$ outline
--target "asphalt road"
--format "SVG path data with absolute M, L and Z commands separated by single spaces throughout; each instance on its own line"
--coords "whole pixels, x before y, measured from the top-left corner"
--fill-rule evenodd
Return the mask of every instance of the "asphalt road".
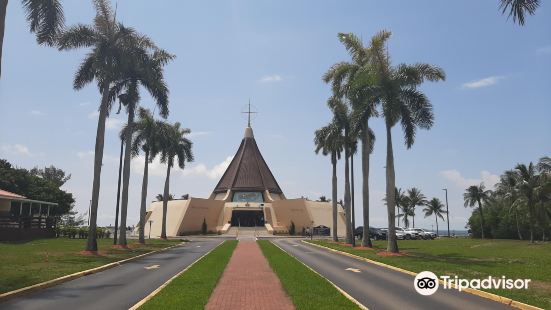
M 59 285 L 15 298 L 9 299 L 5 302 L 0 303 L 0 309 L 23 309 L 27 310 L 38 309 L 44 310 L 51 309 L 61 310 L 82 309 L 100 309 L 104 310 L 117 309 L 127 309 L 148 295 L 169 279 L 222 242 L 224 239 L 198 239 L 191 242 L 160 253 L 152 254 L 144 257 L 98 273 L 82 277 Z
M 441 286 L 436 293 L 430 296 L 423 296 L 417 293 L 414 288 L 414 277 L 410 275 L 346 256 L 306 244 L 296 239 L 276 239 L 272 241 L 290 254 L 332 282 L 369 309 L 498 309 L 512 309 L 511 307 L 481 297 L 456 290 L 444 290 Z M 346 270 L 348 267 L 355 270 Z

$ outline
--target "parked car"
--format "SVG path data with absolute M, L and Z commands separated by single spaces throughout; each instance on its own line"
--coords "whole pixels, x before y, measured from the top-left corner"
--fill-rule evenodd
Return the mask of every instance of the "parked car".
M 401 231 L 404 235 L 404 239 L 409 240 L 414 239 L 418 239 L 419 237 L 419 236 L 418 232 L 411 228 L 408 228 L 396 227 L 396 231 L 401 230 Z
M 376 240 L 385 240 L 387 235 L 385 234 L 387 233 L 377 228 L 370 227 L 369 230 L 370 234 L 370 238 Z M 359 238 L 360 239 L 364 238 L 363 237 L 363 226 L 360 226 L 356 228 L 354 232 L 354 236 Z
M 418 228 L 413 229 L 418 232 L 419 236 L 423 239 L 428 240 L 430 239 L 431 240 L 436 238 L 437 236 L 437 234 L 433 232 L 424 230 L 425 229 Z
M 330 234 L 330 228 L 326 226 L 322 225 L 318 225 L 320 226 L 313 227 L 313 233 L 314 235 L 325 236 L 329 236 Z
M 397 227 L 395 230 L 396 237 L 398 240 L 402 240 L 405 239 L 405 234 L 401 228 Z M 388 229 L 386 228 L 381 228 L 380 230 L 387 236 L 388 234 Z

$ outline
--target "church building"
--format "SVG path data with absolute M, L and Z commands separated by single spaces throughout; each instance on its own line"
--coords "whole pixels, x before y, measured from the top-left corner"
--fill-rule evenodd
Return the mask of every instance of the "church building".
M 233 227 L 256 227 L 260 233 L 273 234 L 288 234 L 290 228 L 294 223 L 296 235 L 313 227 L 323 225 L 332 229 L 332 204 L 328 202 L 319 202 L 302 199 L 287 199 L 259 150 L 250 124 L 245 130 L 244 136 L 238 149 L 233 159 L 211 194 L 209 198 L 199 198 L 177 199 L 168 201 L 167 214 L 167 236 L 171 237 L 197 233 L 201 232 L 203 222 L 207 223 L 207 230 L 212 233 L 225 234 Z M 146 215 L 145 236 L 157 237 L 161 236 L 163 202 L 156 201 L 151 204 Z M 345 236 L 345 217 L 343 209 L 339 204 L 337 228 L 339 236 Z

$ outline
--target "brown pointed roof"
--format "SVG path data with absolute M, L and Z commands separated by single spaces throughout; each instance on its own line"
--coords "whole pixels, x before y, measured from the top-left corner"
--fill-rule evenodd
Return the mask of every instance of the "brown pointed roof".
M 261 154 L 259 150 L 250 127 L 246 127 L 245 136 L 241 142 L 236 154 L 222 177 L 213 191 L 216 193 L 225 192 L 229 189 L 233 191 L 262 191 L 267 190 L 272 193 L 283 193 Z

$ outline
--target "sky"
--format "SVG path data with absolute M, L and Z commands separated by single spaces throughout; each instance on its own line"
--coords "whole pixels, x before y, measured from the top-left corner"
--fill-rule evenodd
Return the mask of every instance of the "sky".
M 257 113 L 252 125 L 259 148 L 288 199 L 305 196 L 311 199 L 331 195 L 331 167 L 329 158 L 314 154 L 313 132 L 330 121 L 331 115 L 326 103 L 331 91 L 320 78 L 333 63 L 351 60 L 337 38 L 337 32 L 353 32 L 367 42 L 371 36 L 383 29 L 393 31 L 388 47 L 393 64 L 424 62 L 440 66 L 446 73 L 446 82 L 426 83 L 421 87 L 434 106 L 435 123 L 432 129 L 419 131 L 412 149 L 406 149 L 400 127 L 392 129 L 397 186 L 404 189 L 416 186 L 429 198 L 445 199 L 443 188 L 448 188 L 451 230 L 463 230 L 472 210 L 463 206 L 462 194 L 467 186 L 483 182 L 491 189 L 503 171 L 551 154 L 551 7 L 544 1 L 534 16 L 528 16 L 524 27 L 516 25 L 499 11 L 497 0 L 427 1 L 170 1 L 118 0 L 116 19 L 151 37 L 157 45 L 178 56 L 164 70 L 170 93 L 170 120 L 191 129 L 195 161 L 182 170 L 177 169 L 171 174 L 170 192 L 178 197 L 187 193 L 194 197 L 208 197 L 238 148 L 247 122 L 243 113 L 249 99 Z M 75 210 L 84 215 L 89 206 L 93 175 L 93 155 L 100 95 L 94 83 L 78 91 L 72 89 L 72 78 L 87 50 L 60 51 L 38 45 L 29 30 L 20 1 L 10 1 L 8 5 L 0 87 L 0 156 L 17 166 L 27 168 L 55 165 L 71 174 L 71 179 L 62 187 L 76 196 Z M 114 224 L 119 150 L 118 132 L 127 116 L 113 112 L 107 122 L 98 219 L 100 225 Z M 386 140 L 382 118 L 370 122 L 377 138 L 371 161 L 371 224 L 375 227 L 386 227 L 386 208 L 384 204 Z M 128 220 L 129 225 L 137 224 L 142 177 L 143 155 L 132 160 Z M 68 25 L 91 22 L 94 12 L 91 1 L 62 1 Z M 150 167 L 148 202 L 164 189 L 165 166 L 156 160 Z M 362 224 L 360 156 L 355 161 L 357 225 Z M 422 210 L 417 210 L 416 227 L 433 228 L 435 218 L 424 218 Z M 143 89 L 141 106 L 154 110 L 153 100 Z M 339 199 L 343 196 L 344 178 L 342 162 L 339 166 Z

